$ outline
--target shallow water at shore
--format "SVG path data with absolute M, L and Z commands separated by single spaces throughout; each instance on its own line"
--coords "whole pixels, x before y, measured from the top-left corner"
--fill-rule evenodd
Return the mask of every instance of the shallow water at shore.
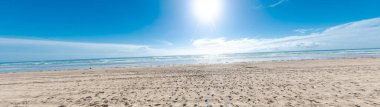
M 375 57 L 380 57 L 380 49 L 352 49 L 348 50 L 329 50 L 307 51 L 300 51 L 278 52 L 270 52 L 250 53 L 228 54 L 202 55 L 189 55 L 167 56 L 160 56 L 138 57 L 111 58 L 85 59 L 63 60 L 34 61 L 16 62 L 6 62 L 0 63 L 0 72 L 13 72 L 36 71 L 58 70 L 79 69 L 97 68 L 118 67 L 132 67 L 155 66 L 165 65 L 182 64 L 210 64 L 225 63 L 236 62 L 259 61 L 270 61 L 293 60 L 316 59 L 345 58 Z

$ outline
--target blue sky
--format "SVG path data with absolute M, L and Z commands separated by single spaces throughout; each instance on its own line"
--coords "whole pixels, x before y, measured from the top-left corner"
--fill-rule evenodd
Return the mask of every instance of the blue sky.
M 194 8 L 199 8 L 193 3 L 200 0 L 63 0 L 59 1 L 45 0 L 0 0 L 0 62 L 6 61 L 65 59 L 109 57 L 118 57 L 183 54 L 206 54 L 225 53 L 290 50 L 336 49 L 347 48 L 373 48 L 380 47 L 379 38 L 379 30 L 380 4 L 380 0 L 210 0 L 220 2 L 218 13 L 207 22 L 201 19 L 196 15 L 198 11 L 194 13 Z

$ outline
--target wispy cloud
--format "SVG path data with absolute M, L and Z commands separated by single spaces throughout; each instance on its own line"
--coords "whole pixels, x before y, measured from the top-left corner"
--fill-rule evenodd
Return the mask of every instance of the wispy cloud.
M 318 42 L 306 41 L 308 39 L 314 38 L 317 36 L 315 35 L 310 35 L 308 36 L 293 36 L 281 38 L 271 39 L 260 39 L 246 38 L 231 40 L 226 40 L 225 38 L 207 39 L 200 39 L 193 41 L 193 45 L 195 48 L 196 52 L 199 52 L 203 54 L 209 54 L 230 53 L 236 53 L 255 52 L 264 51 L 285 50 L 304 49 L 308 48 L 312 48 L 321 45 Z
M 318 28 L 308 28 L 304 29 L 295 29 L 294 32 L 296 32 L 300 34 L 306 34 L 318 32 L 322 31 L 324 29 Z
M 293 30 L 298 33 L 303 34 L 308 33 L 306 32 L 310 31 L 310 29 L 295 29 L 297 30 Z
M 118 57 L 139 56 L 150 55 L 154 54 L 158 54 L 159 50 L 153 49 L 148 46 L 141 45 L 123 44 L 96 43 L 67 42 L 61 41 L 44 40 L 22 39 L 4 38 L 0 38 L 0 58 L 3 61 L 32 60 L 39 59 L 37 60 L 60 59 L 72 59 L 87 58 L 110 57 Z
M 101 43 L 92 43 L 74 42 L 57 41 L 47 40 L 42 40 L 24 39 L 5 38 L 0 38 L 0 45 L 28 45 L 47 46 L 57 46 L 68 47 L 83 48 L 90 49 L 94 48 L 99 49 L 106 49 L 106 47 L 116 47 L 118 48 L 130 50 L 142 48 L 148 48 L 148 46 L 140 45 L 121 44 L 117 44 Z
M 172 46 L 173 44 L 174 43 L 164 40 L 159 40 L 157 41 L 167 46 Z
M 289 0 L 279 0 L 279 1 L 273 4 L 269 5 L 269 7 L 275 7 L 281 4 L 286 2 L 287 1 Z
M 65 59 L 91 58 L 110 57 L 124 57 L 139 56 L 189 54 L 209 54 L 232 53 L 257 52 L 264 51 L 279 51 L 302 50 L 336 49 L 370 48 L 380 48 L 380 18 L 370 19 L 348 23 L 328 28 L 322 31 L 314 32 L 310 32 L 302 36 L 290 36 L 279 38 L 240 38 L 236 39 L 216 38 L 202 38 L 191 41 L 191 48 L 182 48 L 178 47 L 174 50 L 153 48 L 146 45 L 124 44 L 96 43 L 68 42 L 62 41 L 42 40 L 24 39 L 4 38 L 0 38 L 0 62 L 5 61 L 36 60 Z M 163 44 L 172 45 L 170 42 L 162 42 Z
M 193 45 L 198 52 L 207 53 L 235 53 L 246 52 L 269 51 L 278 51 L 301 50 L 307 50 L 330 49 L 341 49 L 364 48 L 379 48 L 380 46 L 380 28 L 380 18 L 371 19 L 354 22 L 349 23 L 332 27 L 325 30 L 321 32 L 314 32 L 307 35 L 301 36 L 291 36 L 280 38 L 265 39 L 249 38 L 244 38 L 238 39 L 228 40 L 224 38 L 206 39 L 198 39 L 193 41 Z

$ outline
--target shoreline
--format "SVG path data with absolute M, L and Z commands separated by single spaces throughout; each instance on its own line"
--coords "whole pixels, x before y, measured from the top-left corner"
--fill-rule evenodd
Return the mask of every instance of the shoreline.
M 0 73 L 0 106 L 29 106 L 33 107 L 56 106 L 97 106 L 101 107 L 108 106 L 155 106 L 159 107 L 164 106 L 204 106 L 208 105 L 217 106 L 315 106 L 380 106 L 380 71 L 380 57 L 372 57 L 370 58 L 349 58 L 306 60 L 276 61 L 258 62 L 242 62 L 222 64 L 193 64 L 155 67 L 117 68 L 52 71 L 28 72 Z
M 373 58 L 380 58 L 380 56 L 375 56 L 377 57 L 355 57 L 337 58 L 324 58 L 306 59 L 297 59 L 291 60 L 293 59 L 287 60 L 280 60 L 262 61 L 249 61 L 235 62 L 231 62 L 213 63 L 202 63 L 184 64 L 175 64 L 157 65 L 152 65 L 142 66 L 144 65 L 138 66 L 127 66 L 109 67 L 102 67 L 96 68 L 98 67 L 91 68 L 93 67 L 88 68 L 66 69 L 60 69 L 46 70 L 28 71 L 7 71 L 1 72 L 0 70 L 0 74 L 5 73 L 16 73 L 35 72 L 54 72 L 73 71 L 88 70 L 92 70 L 111 69 L 119 69 L 134 68 L 159 67 L 172 67 L 179 66 L 198 65 L 207 65 L 224 64 L 243 63 L 252 63 L 271 62 L 282 62 L 299 61 L 318 60 L 327 60 L 346 59 L 354 59 Z

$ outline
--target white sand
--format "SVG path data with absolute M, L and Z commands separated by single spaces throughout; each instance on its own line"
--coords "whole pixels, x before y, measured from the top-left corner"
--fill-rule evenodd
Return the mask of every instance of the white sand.
M 357 59 L 343 59 L 269 62 L 258 62 L 204 65 L 183 65 L 167 67 L 123 68 L 116 68 L 89 70 L 56 71 L 40 72 L 0 73 L 0 107 L 15 106 L 57 107 L 72 106 L 132 106 L 137 107 L 144 106 L 201 106 L 210 105 L 219 107 L 238 106 L 317 106 L 360 106 L 364 107 L 375 106 L 380 107 L 380 58 L 361 58 Z

